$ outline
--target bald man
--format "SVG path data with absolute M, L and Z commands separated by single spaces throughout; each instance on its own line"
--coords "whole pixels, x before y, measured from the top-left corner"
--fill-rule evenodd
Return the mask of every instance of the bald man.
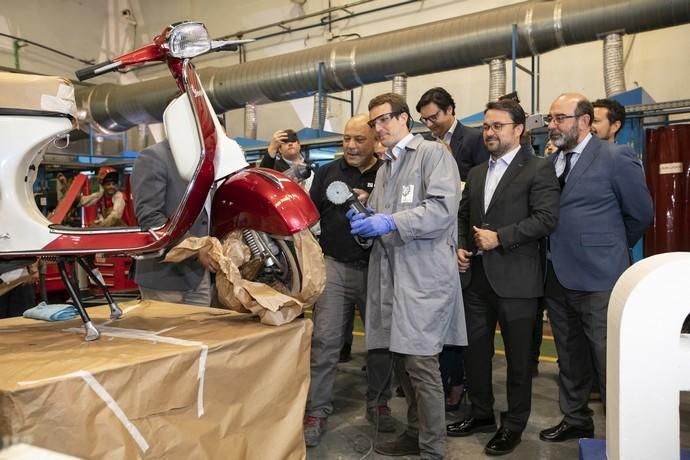
M 305 444 L 309 447 L 318 445 L 327 427 L 327 418 L 333 411 L 332 397 L 337 361 L 346 336 L 348 320 L 357 305 L 361 318 L 365 319 L 368 262 L 370 249 L 357 243 L 351 233 L 350 224 L 346 215 L 348 208 L 347 204 L 335 205 L 326 198 L 326 190 L 333 181 L 343 181 L 363 199 L 372 191 L 381 162 L 374 154 L 376 135 L 374 129 L 368 127 L 368 115 L 356 115 L 346 123 L 343 138 L 344 156 L 318 169 L 310 190 L 311 197 L 320 213 L 321 227 L 320 243 L 325 256 L 327 272 L 327 284 L 314 309 L 314 327 L 311 351 L 311 382 L 304 423 Z M 367 357 L 367 373 L 368 387 L 366 395 L 367 404 L 366 417 L 383 432 L 392 432 L 396 428 L 387 403 L 390 398 L 390 382 L 391 358 L 388 350 L 369 350 Z
M 560 424 L 539 432 L 543 441 L 555 442 L 594 436 L 594 427 L 588 402 L 592 379 L 592 362 L 600 383 L 602 400 L 606 398 L 606 343 L 608 302 L 614 284 L 630 263 L 628 251 L 641 237 L 652 220 L 652 204 L 640 163 L 625 152 L 626 147 L 603 141 L 591 134 L 591 126 L 594 114 L 593 105 L 583 96 L 574 92 L 560 95 L 552 104 L 547 118 L 549 139 L 560 150 L 551 156 L 561 188 L 559 222 L 549 237 L 549 245 L 545 297 L 559 359 L 559 403 L 564 416 Z

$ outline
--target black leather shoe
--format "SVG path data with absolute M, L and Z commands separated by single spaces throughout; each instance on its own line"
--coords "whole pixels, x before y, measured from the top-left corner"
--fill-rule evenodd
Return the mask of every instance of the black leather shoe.
M 451 437 L 465 437 L 475 433 L 489 433 L 496 430 L 496 425 L 495 418 L 493 417 L 485 419 L 478 419 L 473 417 L 469 417 L 457 422 L 447 425 L 447 435 Z
M 521 432 L 517 432 L 501 426 L 485 447 L 485 454 L 495 456 L 508 454 L 514 450 L 521 441 Z
M 589 438 L 594 438 L 594 424 L 586 426 L 574 426 L 565 421 L 561 421 L 558 425 L 541 431 L 539 437 L 542 441 L 553 442 L 560 442 L 572 439 Z

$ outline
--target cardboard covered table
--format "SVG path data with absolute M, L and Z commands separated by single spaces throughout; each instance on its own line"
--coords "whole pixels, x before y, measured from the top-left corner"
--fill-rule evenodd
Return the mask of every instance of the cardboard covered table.
M 261 325 L 256 318 L 224 310 L 147 301 L 124 304 L 124 319 L 109 321 L 107 307 L 91 308 L 89 312 L 102 334 L 98 341 L 84 342 L 80 320 L 49 323 L 18 318 L 0 321 L 0 438 L 22 442 L 83 458 L 114 459 L 297 459 L 305 457 L 302 422 L 309 382 L 309 353 L 312 323 L 303 319 L 278 327 Z

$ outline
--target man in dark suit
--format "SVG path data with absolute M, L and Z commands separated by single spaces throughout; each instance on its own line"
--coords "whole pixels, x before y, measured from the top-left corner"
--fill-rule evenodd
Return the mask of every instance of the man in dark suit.
M 423 94 L 416 106 L 416 110 L 421 114 L 420 122 L 427 126 L 436 140 L 442 141 L 449 146 L 458 166 L 461 180 L 465 182 L 471 168 L 485 161 L 490 157 L 483 142 L 481 130 L 462 125 L 455 117 L 455 103 L 451 95 L 443 87 L 436 87 L 430 89 Z
M 470 169 L 489 159 L 489 154 L 483 141 L 481 129 L 463 126 L 455 117 L 455 103 L 451 95 L 443 87 L 434 87 L 425 92 L 421 97 L 416 106 L 416 110 L 421 116 L 419 120 L 432 132 L 428 140 L 436 140 L 443 143 L 451 151 L 459 170 L 461 181 L 466 181 Z M 445 346 L 439 357 L 443 384 L 446 397 L 446 411 L 454 411 L 458 409 L 463 395 L 465 381 L 462 351 L 462 347 Z
M 531 369 L 532 337 L 537 314 L 538 300 L 543 294 L 543 271 L 539 243 L 555 227 L 558 220 L 559 186 L 551 163 L 547 160 L 536 157 L 528 144 L 520 145 L 520 138 L 525 129 L 525 113 L 517 102 L 510 100 L 487 103 L 483 125 L 483 139 L 492 158 L 469 172 L 458 215 L 459 237 L 458 263 L 461 274 L 466 313 L 469 345 L 465 354 L 465 364 L 472 406 L 470 417 L 447 426 L 448 436 L 467 436 L 477 432 L 489 432 L 497 429 L 493 410 L 492 363 L 496 325 L 500 325 L 506 352 L 507 365 L 508 410 L 503 415 L 500 428 L 486 446 L 485 453 L 492 455 L 508 454 L 519 444 L 531 410 Z
M 552 103 L 548 117 L 549 137 L 561 152 L 552 156 L 562 190 L 560 202 L 560 222 L 549 238 L 549 254 L 545 295 L 559 360 L 559 403 L 565 418 L 558 424 L 539 433 L 542 440 L 554 442 L 594 436 L 594 428 L 590 410 L 587 405 L 592 379 L 592 361 L 600 383 L 602 399 L 605 403 L 606 373 L 607 308 L 612 288 L 621 274 L 631 264 L 628 250 L 641 237 L 652 220 L 652 205 L 641 164 L 627 153 L 626 147 L 602 141 L 590 133 L 594 110 L 591 103 L 581 94 L 569 93 L 560 96 Z
M 172 155 L 168 141 L 166 140 L 145 149 L 141 152 L 134 165 L 131 180 L 136 215 L 139 225 L 144 229 L 154 228 L 165 224 L 169 216 L 173 214 L 182 200 L 188 184 L 180 175 Z M 208 255 L 208 251 L 200 251 L 198 258 L 191 258 L 178 263 L 163 263 L 161 259 L 146 259 L 136 261 L 134 278 L 139 286 L 142 298 L 168 302 L 207 306 L 211 305 L 212 291 L 209 270 L 213 272 L 218 268 Z M 209 216 L 204 208 L 189 231 L 189 236 L 199 237 L 209 235 Z

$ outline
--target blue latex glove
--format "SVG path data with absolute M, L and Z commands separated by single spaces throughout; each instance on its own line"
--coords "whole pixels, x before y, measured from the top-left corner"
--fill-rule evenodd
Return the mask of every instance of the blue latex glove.
M 376 237 L 393 231 L 397 228 L 391 215 L 383 214 L 375 214 L 368 217 L 356 218 L 363 215 L 362 213 L 355 215 L 351 222 L 351 233 L 362 237 L 369 238 Z

